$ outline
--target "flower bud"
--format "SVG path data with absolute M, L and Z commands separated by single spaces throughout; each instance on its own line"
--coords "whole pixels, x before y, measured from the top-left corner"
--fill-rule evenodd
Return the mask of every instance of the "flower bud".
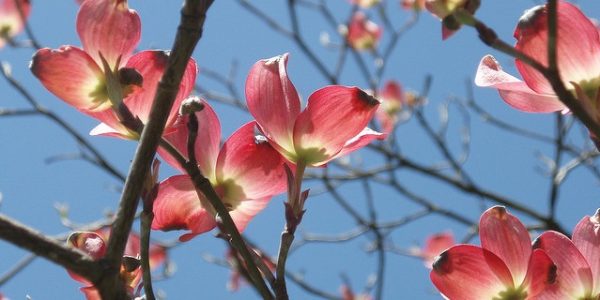
M 179 114 L 182 115 L 186 115 L 201 111 L 204 109 L 204 104 L 202 99 L 196 96 L 192 96 L 187 98 L 182 102 L 179 110 Z

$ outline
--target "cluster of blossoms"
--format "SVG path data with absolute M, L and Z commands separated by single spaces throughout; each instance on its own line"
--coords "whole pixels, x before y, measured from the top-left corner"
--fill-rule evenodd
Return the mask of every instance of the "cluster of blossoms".
M 192 153 L 188 153 L 188 141 L 193 133 L 189 126 L 191 117 L 199 121 L 193 149 L 198 168 L 211 185 L 229 212 L 238 230 L 243 231 L 249 221 L 267 205 L 273 196 L 288 191 L 294 218 L 299 222 L 307 192 L 299 193 L 304 168 L 322 166 L 334 159 L 358 149 L 377 139 L 383 139 L 387 136 L 366 127 L 377 111 L 380 102 L 357 87 L 328 86 L 315 91 L 308 99 L 305 110 L 301 110 L 299 95 L 287 75 L 288 54 L 258 61 L 250 71 L 246 84 L 246 95 L 249 111 L 256 120 L 241 126 L 221 145 L 221 130 L 218 116 L 206 101 L 190 94 L 193 88 L 197 71 L 196 63 L 191 58 L 186 69 L 173 107 L 166 123 L 163 139 L 170 147 L 160 147 L 157 152 L 167 163 L 184 174 L 172 176 L 161 182 L 153 195 L 153 214 L 152 229 L 165 231 L 178 229 L 189 231 L 180 237 L 181 242 L 217 227 L 217 213 L 204 194 L 198 191 L 175 155 L 187 160 Z M 160 78 L 164 72 L 169 58 L 168 52 L 156 50 L 134 52 L 140 39 L 141 23 L 137 12 L 129 8 L 126 0 L 84 0 L 81 4 L 77 17 L 77 30 L 83 47 L 65 46 L 58 49 L 43 48 L 36 52 L 31 63 L 31 71 L 49 91 L 81 112 L 102 122 L 91 131 L 91 135 L 102 135 L 137 140 L 147 120 Z M 78 232 L 69 239 L 69 244 L 84 251 L 97 260 L 105 255 L 106 234 L 97 232 Z M 133 295 L 140 281 L 139 238 L 125 253 L 121 276 Z M 82 277 L 72 276 L 87 285 L 82 290 L 89 299 L 97 299 L 97 293 L 94 287 Z M 196 109 L 183 109 L 189 104 Z
M 303 111 L 299 96 L 287 73 L 287 54 L 260 61 L 251 68 L 246 83 L 246 97 L 249 111 L 255 120 L 242 125 L 221 146 L 221 125 L 216 113 L 206 101 L 191 94 L 198 70 L 193 58 L 188 62 L 174 105 L 169 114 L 163 139 L 185 159 L 189 159 L 190 117 L 200 120 L 193 152 L 199 170 L 209 181 L 240 231 L 277 195 L 287 191 L 293 216 L 299 221 L 307 194 L 299 191 L 305 167 L 319 167 L 387 135 L 399 120 L 400 110 L 418 105 L 416 96 L 404 92 L 398 83 L 389 81 L 378 94 L 383 104 L 359 88 L 334 85 L 324 87 L 311 94 Z M 451 235 L 443 234 L 430 238 L 424 251 L 417 253 L 432 267 L 431 280 L 447 299 L 598 299 L 600 295 L 600 213 L 582 219 L 574 230 L 572 239 L 553 231 L 545 232 L 532 243 L 524 225 L 502 207 L 493 207 L 483 214 L 480 221 L 481 246 L 455 245 Z M 150 108 L 169 58 L 168 52 L 156 50 L 135 51 L 141 35 L 141 22 L 137 13 L 129 8 L 126 0 L 82 0 L 76 27 L 83 47 L 65 46 L 58 49 L 43 48 L 36 52 L 31 63 L 31 71 L 49 91 L 81 112 L 101 122 L 90 134 L 138 140 L 142 126 L 148 121 Z M 600 121 L 597 105 L 600 95 L 600 36 L 597 28 L 575 5 L 559 0 L 557 58 L 562 79 L 581 102 Z M 169 177 L 160 183 L 153 201 L 153 230 L 186 230 L 179 240 L 186 241 L 217 227 L 217 213 L 204 194 L 197 191 L 191 178 L 168 148 L 158 148 L 159 155 L 182 174 Z M 546 79 L 537 70 L 517 59 L 516 64 L 524 82 L 506 73 L 492 56 L 482 58 L 476 77 L 476 85 L 496 88 L 505 102 L 519 110 L 530 112 L 567 111 Z M 547 8 L 539 5 L 525 13 L 515 31 L 516 49 L 545 65 L 547 60 Z M 454 13 L 463 10 L 473 14 L 480 4 L 478 0 L 412 1 L 401 1 L 404 8 L 419 11 L 425 6 L 443 21 L 443 39 L 448 37 L 461 26 Z M 356 50 L 371 50 L 377 47 L 383 30 L 358 10 L 347 25 L 346 43 Z M 0 2 L 0 47 L 21 30 L 30 10 L 29 0 Z M 141 280 L 139 236 L 131 234 L 124 254 L 121 275 L 130 293 L 135 294 Z M 98 260 L 105 255 L 109 229 L 104 228 L 96 232 L 78 232 L 69 237 L 68 243 Z M 155 244 L 150 250 L 150 264 L 153 269 L 166 259 L 165 249 Z M 100 299 L 92 283 L 75 274 L 70 276 L 86 285 L 82 289 L 88 299 Z M 374 116 L 379 120 L 383 134 L 366 127 Z M 180 111 L 181 104 L 191 102 L 201 108 L 190 112 Z M 380 2 L 354 0 L 354 4 L 367 8 Z M 344 299 L 358 299 L 348 287 L 342 290 Z
M 504 207 L 495 206 L 482 213 L 479 226 L 481 246 L 467 245 L 462 244 L 453 246 L 441 253 L 433 263 L 430 276 L 433 283 L 443 296 L 449 299 L 473 300 L 482 299 L 596 299 L 600 296 L 600 279 L 597 275 L 600 271 L 600 232 L 600 210 L 593 216 L 586 216 L 576 226 L 571 239 L 558 232 L 552 231 L 543 232 L 532 244 L 528 230 L 517 218 L 506 211 Z

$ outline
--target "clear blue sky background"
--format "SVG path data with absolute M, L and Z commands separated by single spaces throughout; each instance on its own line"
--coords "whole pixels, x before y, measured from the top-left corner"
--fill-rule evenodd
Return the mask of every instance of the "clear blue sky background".
M 49 120 L 39 117 L 0 118 L 0 191 L 3 195 L 0 211 L 48 234 L 65 233 L 53 208 L 54 202 L 69 203 L 72 220 L 83 223 L 102 218 L 104 210 L 116 208 L 120 182 L 83 161 L 67 161 L 50 164 L 43 162 L 47 157 L 77 152 L 77 143 Z M 289 75 L 303 98 L 327 83 L 297 47 L 240 7 L 235 0 L 216 1 L 209 13 L 203 37 L 194 55 L 201 69 L 197 83 L 208 89 L 226 91 L 201 73 L 203 68 L 227 73 L 233 60 L 239 63 L 236 83 L 241 96 L 246 75 L 251 65 L 260 59 L 290 52 Z M 509 73 L 517 74 L 510 58 L 492 51 L 480 43 L 472 29 L 466 27 L 445 43 L 440 40 L 440 22 L 423 12 L 418 24 L 401 39 L 390 61 L 384 79 L 396 79 L 409 89 L 420 90 L 425 76 L 431 73 L 434 81 L 426 114 L 433 121 L 437 116 L 437 106 L 450 96 L 466 96 L 465 80 L 473 77 L 480 57 L 493 52 Z M 553 156 L 553 150 L 546 145 L 510 135 L 472 117 L 472 153 L 465 167 L 478 184 L 543 211 L 549 188 L 548 179 L 541 174 L 538 154 Z M 155 283 L 156 288 L 165 292 L 169 299 L 254 299 L 257 295 L 247 287 L 234 294 L 225 290 L 229 270 L 203 261 L 202 255 L 223 256 L 224 243 L 207 233 L 172 250 L 170 256 L 178 268 L 173 278 Z M 289 262 L 290 270 L 304 273 L 308 282 L 335 294 L 341 283 L 340 274 L 346 274 L 355 289 L 360 291 L 374 270 L 376 256 L 362 252 L 369 240 L 363 237 L 352 242 L 335 245 L 310 245 L 294 253 Z M 27 294 L 34 299 L 80 299 L 79 283 L 70 279 L 64 270 L 39 258 L 28 268 L 2 287 L 0 291 L 12 299 L 24 299 Z M 78 6 L 72 1 L 35 0 L 30 25 L 43 46 L 56 48 L 62 45 L 80 45 L 74 26 Z M 179 17 L 180 1 L 154 0 L 131 0 L 130 4 L 142 17 L 142 39 L 138 48 L 170 49 Z M 440 299 L 428 280 L 428 272 L 419 260 L 388 254 L 385 299 Z M 46 91 L 28 70 L 31 49 L 0 49 L 0 60 L 11 62 L 14 77 L 23 83 L 41 103 L 57 113 L 85 134 L 96 125 L 96 121 L 81 115 Z M 579 170 L 567 180 L 561 192 L 558 215 L 563 225 L 570 230 L 583 215 L 593 213 L 598 206 L 598 183 L 587 171 Z M 477 219 L 481 210 L 476 201 L 446 186 L 413 173 L 400 172 L 400 180 L 414 191 L 435 200 L 439 204 Z M 335 234 L 347 231 L 355 226 L 352 219 L 339 212 L 339 208 L 327 195 L 310 198 L 300 232 Z M 496 30 L 500 37 L 512 43 L 512 32 L 522 11 L 542 1 L 484 1 L 477 16 Z M 553 132 L 554 117 L 550 115 L 530 115 L 511 110 L 500 100 L 495 91 L 475 88 L 475 96 L 479 104 L 508 122 L 539 132 Z M 283 196 L 278 196 L 249 226 L 246 234 L 271 254 L 275 254 L 283 225 L 282 210 Z M 391 236 L 395 243 L 407 247 L 421 243 L 428 234 L 451 229 L 461 238 L 468 229 L 449 220 L 429 216 L 398 230 Z M 439 153 L 413 120 L 399 128 L 398 133 L 404 155 L 428 165 L 442 160 Z M 313 49 L 333 68 L 336 54 L 323 48 L 318 44 L 320 32 L 336 33 L 315 13 L 300 9 L 302 32 Z M 385 187 L 376 187 L 377 206 L 383 220 L 392 220 L 419 209 Z M 136 143 L 108 138 L 89 138 L 125 174 Z M 223 105 L 214 105 L 221 119 L 225 136 L 250 119 L 249 115 Z M 285 1 L 256 1 L 256 5 L 287 27 L 289 23 Z M 26 108 L 25 100 L 0 79 L 0 108 Z M 26 253 L 0 240 L 0 275 Z M 346 66 L 341 84 L 367 87 L 353 60 Z M 364 207 L 365 200 L 357 185 L 347 184 L 339 190 L 359 207 Z M 396 1 L 387 1 L 387 9 L 397 27 L 409 18 L 409 13 L 402 11 Z M 350 8 L 345 0 L 332 0 L 328 2 L 339 21 L 347 18 Z M 592 0 L 578 1 L 588 16 L 599 17 L 600 3 Z M 293 299 L 313 299 L 291 284 L 291 294 Z M 450 128 L 453 149 L 457 150 L 458 122 Z M 179 233 L 155 235 L 168 241 L 176 238 Z M 165 167 L 162 179 L 175 172 Z M 452 118 L 459 119 L 458 111 L 452 110 Z

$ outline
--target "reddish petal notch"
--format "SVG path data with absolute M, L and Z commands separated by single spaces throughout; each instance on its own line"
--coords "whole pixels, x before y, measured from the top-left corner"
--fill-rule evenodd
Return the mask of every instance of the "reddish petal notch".
M 121 0 L 89 0 L 82 3 L 77 18 L 77 30 L 83 45 L 84 50 L 89 53 L 98 64 L 101 65 L 100 53 L 105 58 L 111 67 L 114 67 L 119 59 L 122 63 L 126 62 L 129 57 L 136 47 L 139 41 L 141 33 L 141 22 L 139 17 L 135 11 L 128 8 L 127 1 Z
M 433 265 L 433 269 L 430 274 L 430 278 L 435 286 L 446 298 L 451 299 L 471 300 L 492 299 L 508 287 L 513 285 L 510 272 L 504 263 L 495 255 L 491 252 L 475 246 L 467 245 L 460 245 L 451 248 L 440 255 Z
M 511 272 L 514 281 L 517 285 L 521 283 L 526 275 L 531 252 L 531 242 L 528 231 L 522 223 L 515 217 L 506 211 L 505 207 L 496 206 L 489 209 L 481 216 L 480 223 L 480 236 L 482 247 L 494 253 L 504 262 Z
M 294 149 L 293 145 L 292 134 L 294 126 L 294 122 L 300 112 L 300 101 L 296 90 L 294 86 L 288 78 L 286 69 L 288 54 L 275 57 L 269 59 L 258 61 L 251 69 L 246 82 L 246 95 L 248 107 L 250 112 L 260 125 L 262 130 L 266 135 L 270 139 L 276 143 L 287 152 L 293 153 Z
M 102 110 L 107 109 L 110 105 L 107 96 L 102 72 L 90 56 L 79 48 L 68 46 L 64 46 L 57 50 L 53 50 L 46 48 L 40 50 L 35 53 L 31 62 L 30 68 L 33 73 L 49 91 L 70 105 L 82 110 Z
M 552 295 L 556 286 L 557 278 L 557 267 L 546 253 L 540 249 L 535 249 L 532 253 L 529 263 L 527 274 L 523 286 L 528 287 L 527 290 L 528 299 L 560 299 Z
M 537 238 L 534 244 L 534 248 L 539 248 L 545 251 L 557 267 L 557 285 L 556 291 L 567 296 L 561 299 L 582 299 L 592 292 L 593 283 L 592 272 L 586 260 L 569 238 L 560 233 L 552 231 L 547 231 Z
M 306 160 L 307 165 L 319 166 L 323 164 L 341 151 L 345 144 L 358 135 L 367 125 L 372 118 L 377 109 L 379 102 L 375 99 L 356 87 L 328 86 L 313 93 L 309 98 L 307 107 L 298 117 L 294 129 L 294 142 L 298 156 Z
M 530 88 L 522 81 L 504 72 L 500 65 L 494 57 L 490 55 L 486 55 L 481 61 L 478 68 L 475 79 L 475 85 L 482 87 L 489 87 L 496 88 L 505 102 L 516 109 L 526 112 L 539 113 L 545 113 L 563 110 L 567 107 L 554 95 L 550 95 L 540 94 L 534 91 Z

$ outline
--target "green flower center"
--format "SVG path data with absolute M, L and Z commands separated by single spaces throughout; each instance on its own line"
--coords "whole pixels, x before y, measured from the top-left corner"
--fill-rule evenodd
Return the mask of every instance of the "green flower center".
M 0 38 L 7 39 L 10 37 L 11 30 L 11 26 L 6 24 L 7 25 L 4 25 L 0 26 Z
M 527 292 L 521 287 L 517 288 L 510 288 L 506 290 L 501 292 L 495 297 L 491 300 L 525 300 L 527 297 Z
M 233 179 L 228 179 L 215 185 L 215 190 L 221 199 L 228 211 L 234 211 L 241 202 L 247 198 L 244 192 L 242 187 L 237 184 Z
M 600 88 L 600 77 L 596 77 L 596 78 L 589 80 L 584 80 L 578 83 L 583 92 L 591 101 L 595 101 L 597 97 L 599 88 Z

